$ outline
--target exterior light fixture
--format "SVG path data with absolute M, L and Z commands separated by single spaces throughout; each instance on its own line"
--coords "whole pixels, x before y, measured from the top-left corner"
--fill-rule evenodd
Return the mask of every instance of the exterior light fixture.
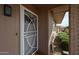
M 4 5 L 4 16 L 12 16 L 12 10 L 11 6 L 7 5 Z

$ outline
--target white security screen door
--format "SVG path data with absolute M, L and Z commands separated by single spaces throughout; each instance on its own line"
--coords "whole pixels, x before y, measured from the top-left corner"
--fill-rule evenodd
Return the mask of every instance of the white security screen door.
M 37 45 L 38 41 L 37 38 L 38 40 L 38 26 L 37 15 L 32 12 L 24 7 L 22 6 L 20 6 L 20 11 L 21 15 L 20 18 L 21 16 L 20 25 L 21 26 L 20 29 L 21 34 L 20 32 L 21 46 L 21 54 L 24 55 L 30 55 L 36 52 L 38 48 L 38 43 Z

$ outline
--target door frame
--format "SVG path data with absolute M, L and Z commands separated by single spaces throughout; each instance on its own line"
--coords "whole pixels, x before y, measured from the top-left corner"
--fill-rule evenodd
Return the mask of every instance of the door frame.
M 35 15 L 36 17 L 37 15 L 37 50 L 33 53 L 31 54 L 35 54 L 35 53 L 38 49 L 38 15 L 33 12 L 22 5 L 20 5 L 20 54 L 23 55 L 24 55 L 24 20 L 23 22 L 24 18 L 24 10 L 26 10 L 31 13 Z

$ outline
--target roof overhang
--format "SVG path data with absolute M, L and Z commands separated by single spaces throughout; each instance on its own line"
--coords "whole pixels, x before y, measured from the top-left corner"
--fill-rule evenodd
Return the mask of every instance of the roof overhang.
M 64 6 L 60 6 L 52 9 L 52 11 L 53 17 L 56 23 L 60 24 L 62 21 L 64 17 L 65 13 L 65 12 L 69 11 L 69 5 L 62 5 Z

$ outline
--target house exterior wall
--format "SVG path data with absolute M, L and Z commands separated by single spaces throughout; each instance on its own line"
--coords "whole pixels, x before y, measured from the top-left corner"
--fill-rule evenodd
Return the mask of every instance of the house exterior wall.
M 12 55 L 10 54 L 14 55 L 12 54 L 16 55 L 14 54 L 20 54 L 20 5 L 10 5 L 12 9 L 12 16 L 10 17 L 6 16 L 5 17 L 3 12 L 4 10 L 3 9 L 4 5 L 0 5 L 0 54 L 5 54 Z M 38 43 L 38 48 L 39 46 L 38 50 L 39 48 L 38 52 L 41 54 L 48 54 L 48 11 L 46 10 L 47 11 L 43 10 L 37 10 L 34 6 L 30 5 L 22 5 L 24 6 L 30 10 L 38 15 L 38 21 L 39 19 L 38 24 L 38 40 L 39 38 Z
M 0 54 L 20 54 L 20 34 L 19 36 L 20 32 L 20 5 L 10 5 L 12 8 L 12 15 L 11 17 L 5 16 L 4 15 L 3 11 L 4 12 L 3 8 L 4 10 L 4 5 L 0 5 Z M 48 19 L 48 9 L 44 8 L 46 9 L 43 8 L 39 9 L 39 10 L 34 7 L 35 6 L 29 5 L 23 5 L 30 10 L 38 15 L 38 40 L 39 38 L 38 43 L 38 48 L 39 46 L 38 51 L 38 53 L 41 54 L 48 54 L 48 47 L 49 35 L 49 31 L 48 27 L 49 29 L 48 24 L 49 26 Z M 70 48 L 69 46 L 70 50 L 70 54 L 79 54 L 79 50 L 78 52 L 79 48 L 79 39 L 78 41 L 79 37 L 78 28 L 79 24 L 78 26 L 79 20 L 78 21 L 79 17 L 78 19 L 79 15 L 78 17 L 79 13 L 79 5 L 70 5 L 70 12 L 69 10 L 70 14 Z
M 70 50 L 70 54 L 73 55 L 78 55 L 79 53 L 79 5 L 70 5 L 70 47 L 69 45 Z
M 12 8 L 12 16 L 8 17 L 10 16 L 4 16 L 4 5 L 0 5 L 0 54 L 19 54 L 19 46 L 20 48 L 19 43 L 19 14 L 20 16 L 19 9 L 20 11 L 19 6 L 20 5 L 10 5 Z
M 39 49 L 39 52 L 38 50 L 39 54 L 46 54 L 47 56 L 48 52 L 48 10 L 46 10 L 42 9 L 41 11 L 40 9 L 38 16 L 39 16 L 38 27 L 38 40 L 39 38 L 38 42 L 39 41 L 38 43 L 39 47 L 38 45 Z

